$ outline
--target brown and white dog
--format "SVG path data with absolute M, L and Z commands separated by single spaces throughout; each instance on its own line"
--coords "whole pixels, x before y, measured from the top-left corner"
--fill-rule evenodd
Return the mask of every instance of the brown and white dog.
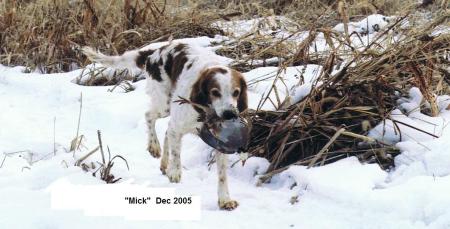
M 82 50 L 91 61 L 115 68 L 127 68 L 133 72 L 147 74 L 147 93 L 151 98 L 150 107 L 146 114 L 148 129 L 148 151 L 156 158 L 160 158 L 160 146 L 155 129 L 156 119 L 171 116 L 165 138 L 160 167 L 162 173 L 167 175 L 170 181 L 176 183 L 180 181 L 182 170 L 180 159 L 181 143 L 181 137 L 187 133 L 197 134 L 197 128 L 201 128 L 202 124 L 199 120 L 203 115 L 201 110 L 188 104 L 180 104 L 175 102 L 179 97 L 188 98 L 193 102 L 213 109 L 217 115 L 227 120 L 237 117 L 237 113 L 247 109 L 247 88 L 245 80 L 241 73 L 228 67 L 228 61 L 223 57 L 217 55 L 209 49 L 195 45 L 172 42 L 157 49 L 144 49 L 128 51 L 120 56 L 106 56 L 87 47 Z M 229 197 L 226 171 L 227 167 L 227 154 L 216 153 L 218 176 L 218 202 L 220 208 L 230 210 L 237 207 L 238 203 Z

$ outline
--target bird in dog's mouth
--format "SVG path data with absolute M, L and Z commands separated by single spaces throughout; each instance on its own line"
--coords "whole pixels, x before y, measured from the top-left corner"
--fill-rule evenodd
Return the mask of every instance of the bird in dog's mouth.
M 201 129 L 198 129 L 198 134 L 203 141 L 210 146 L 214 148 L 220 152 L 226 154 L 241 153 L 245 153 L 248 145 L 249 137 L 249 124 L 247 120 L 241 116 L 237 116 L 236 118 L 232 119 L 225 120 L 217 116 L 217 115 L 211 108 L 196 104 L 186 99 L 180 97 L 179 104 L 187 103 L 200 108 L 204 111 L 205 115 Z
M 211 123 L 204 123 L 203 127 L 199 131 L 199 135 L 202 140 L 210 146 L 216 149 L 222 153 L 228 154 L 232 154 L 236 152 L 244 152 L 247 147 L 249 138 L 249 130 L 247 121 L 243 117 L 239 117 L 229 120 L 217 120 Z

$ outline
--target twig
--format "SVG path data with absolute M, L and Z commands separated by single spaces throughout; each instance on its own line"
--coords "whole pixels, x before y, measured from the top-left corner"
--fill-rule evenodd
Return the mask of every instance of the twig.
M 106 162 L 105 160 L 103 148 L 101 137 L 101 133 L 100 130 L 97 130 L 98 139 L 99 143 L 100 153 L 101 151 L 102 161 L 102 162 L 104 166 Z
M 71 148 L 70 150 L 73 151 L 73 158 L 75 154 L 76 145 L 76 142 L 79 141 L 81 145 L 81 140 L 79 138 L 79 131 L 81 119 L 82 107 L 82 93 L 80 93 L 80 105 L 78 119 L 76 135 L 75 139 L 72 141 Z
M 395 123 L 399 123 L 403 125 L 418 131 L 431 136 L 435 138 L 439 138 L 439 136 L 433 134 L 426 131 L 422 130 L 418 128 L 403 122 L 396 120 L 388 118 L 389 119 L 393 122 Z
M 181 104 L 179 105 L 185 104 L 189 104 L 198 108 L 202 110 L 206 113 L 212 112 L 210 111 L 213 110 L 209 107 L 201 105 L 202 104 L 195 103 L 187 99 L 180 96 L 178 96 L 179 100 L 175 100 L 174 102 Z
M 345 130 L 345 128 L 340 128 L 342 129 L 339 129 L 325 145 L 315 156 L 311 162 L 309 164 L 307 168 L 311 168 L 322 155 L 325 151 L 327 151 L 330 146 Z
M 6 159 L 6 154 L 4 154 L 4 157 L 1 164 L 0 163 L 0 167 L 1 169 Z
M 100 147 L 101 146 L 98 146 L 84 156 L 77 160 L 75 164 L 76 166 L 80 166 L 81 162 L 82 162 L 87 158 L 97 151 Z

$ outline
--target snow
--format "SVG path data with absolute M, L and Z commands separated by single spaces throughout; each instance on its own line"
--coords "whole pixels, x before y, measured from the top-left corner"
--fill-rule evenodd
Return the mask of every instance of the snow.
M 348 25 L 348 33 L 350 34 L 354 32 L 358 33 L 367 34 L 372 34 L 372 33 L 380 31 L 387 26 L 390 22 L 394 21 L 395 17 L 390 17 L 378 14 L 373 14 L 375 15 L 370 15 L 360 21 L 356 22 L 349 22 Z M 344 23 L 340 23 L 334 27 L 333 30 L 343 33 L 344 31 Z
M 437 101 L 441 112 L 438 117 L 431 117 L 420 112 L 420 109 L 423 97 L 418 88 L 410 88 L 409 98 L 401 98 L 399 101 L 399 108 L 391 112 L 390 119 L 378 125 L 369 132 L 369 136 L 380 140 L 387 143 L 393 143 L 401 141 L 414 141 L 416 142 L 434 139 L 434 136 L 442 136 L 447 127 L 450 114 L 446 109 L 450 103 L 450 97 L 446 95 L 442 96 L 438 96 Z M 397 125 L 401 130 L 400 135 L 397 131 L 393 121 L 398 121 Z M 420 128 L 423 131 L 418 131 L 414 128 Z
M 401 149 L 401 154 L 395 158 L 395 170 L 384 171 L 374 164 L 362 164 L 355 158 L 347 158 L 325 166 L 308 169 L 302 166 L 294 166 L 274 177 L 270 183 L 257 187 L 258 176 L 264 174 L 269 164 L 267 160 L 255 157 L 249 158 L 243 167 L 237 154 L 229 157 L 229 186 L 232 197 L 240 203 L 239 207 L 231 212 L 219 210 L 217 204 L 217 179 L 215 164 L 207 165 L 213 156 L 211 149 L 197 137 L 192 135 L 185 136 L 182 141 L 182 154 L 183 176 L 180 184 L 172 184 L 159 170 L 159 161 L 151 157 L 146 150 L 146 127 L 144 115 L 148 100 L 145 94 L 145 81 L 133 83 L 136 90 L 126 93 L 113 93 L 108 91 L 112 86 L 87 87 L 73 83 L 83 70 L 57 74 L 24 73 L 25 67 L 8 68 L 0 65 L 0 164 L 0 228 L 129 228 L 251 228 L 450 228 L 450 222 L 450 145 L 450 130 L 447 126 L 450 114 L 447 108 L 450 103 L 448 96 L 438 96 L 440 111 L 439 117 L 430 117 L 420 111 L 422 96 L 417 88 L 411 89 L 409 96 L 399 100 L 399 109 L 392 111 L 391 118 L 435 135 L 426 134 L 410 127 L 400 124 L 402 138 L 395 129 L 391 120 L 374 127 L 369 136 L 394 144 Z M 128 162 L 130 170 L 120 161 L 116 161 L 112 173 L 123 180 L 119 182 L 161 188 L 175 188 L 178 194 L 201 196 L 202 217 L 200 221 L 131 221 L 119 216 L 109 217 L 88 217 L 78 210 L 63 211 L 51 209 L 49 187 L 63 180 L 76 185 L 107 185 L 98 178 L 74 165 L 76 161 L 97 146 L 97 130 L 101 130 L 103 143 L 110 148 L 112 155 L 122 155 Z M 273 84 L 277 86 L 281 102 L 288 100 L 292 103 L 304 97 L 316 83 L 321 66 L 315 65 L 289 67 L 276 78 L 277 68 L 271 67 L 258 68 L 244 74 L 249 83 L 250 108 L 256 108 L 262 95 L 269 93 Z M 81 101 L 82 105 L 79 134 L 84 136 L 81 148 L 74 153 L 68 151 L 72 139 L 76 136 L 78 117 Z M 158 136 L 162 142 L 169 118 L 158 120 L 156 127 Z M 186 42 L 197 42 L 206 46 L 212 43 L 210 38 L 191 38 Z M 86 160 L 95 163 L 101 160 L 100 154 L 96 153 Z M 263 109 L 275 109 L 274 105 L 266 103 Z M 276 105 L 277 97 L 271 92 L 270 97 Z M 291 205 L 293 199 L 299 201 Z
M 273 110 L 279 106 L 278 99 L 281 103 L 286 100 L 291 104 L 300 100 L 310 92 L 313 85 L 315 85 L 322 67 L 318 65 L 311 65 L 288 67 L 279 73 L 277 67 L 259 67 L 244 74 L 249 86 L 250 92 L 250 97 L 261 98 L 261 94 L 267 96 L 269 93 L 269 97 L 273 103 L 269 102 L 264 103 L 261 108 L 268 110 Z M 256 108 L 259 102 L 259 98 L 248 102 L 251 107 Z
M 265 17 L 260 17 L 247 20 L 220 21 L 216 21 L 211 25 L 219 27 L 224 30 L 227 35 L 237 37 L 241 37 L 256 32 L 262 35 L 275 35 L 276 38 L 281 38 L 285 35 L 296 31 L 300 28 L 295 22 L 288 18 L 283 16 L 269 16 Z M 299 34 L 295 34 L 295 36 L 302 36 L 303 32 Z

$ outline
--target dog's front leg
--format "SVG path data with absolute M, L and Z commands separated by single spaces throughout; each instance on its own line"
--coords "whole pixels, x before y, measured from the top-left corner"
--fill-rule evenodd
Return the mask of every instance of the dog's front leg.
M 169 146 L 170 156 L 170 160 L 167 171 L 167 175 L 171 183 L 177 183 L 180 181 L 181 177 L 181 161 L 180 157 L 181 145 L 182 134 L 179 133 L 175 131 L 170 131 L 168 132 L 168 136 L 167 138 Z
M 218 173 L 218 202 L 220 209 L 231 210 L 235 209 L 238 205 L 238 202 L 230 199 L 229 195 L 227 179 L 227 167 L 228 157 L 227 155 L 222 153 L 216 152 L 217 171 Z
M 160 163 L 160 169 L 163 174 L 166 174 L 166 172 L 169 160 L 169 145 L 168 138 L 168 134 L 167 130 L 165 136 L 164 141 L 163 152 L 162 157 Z

